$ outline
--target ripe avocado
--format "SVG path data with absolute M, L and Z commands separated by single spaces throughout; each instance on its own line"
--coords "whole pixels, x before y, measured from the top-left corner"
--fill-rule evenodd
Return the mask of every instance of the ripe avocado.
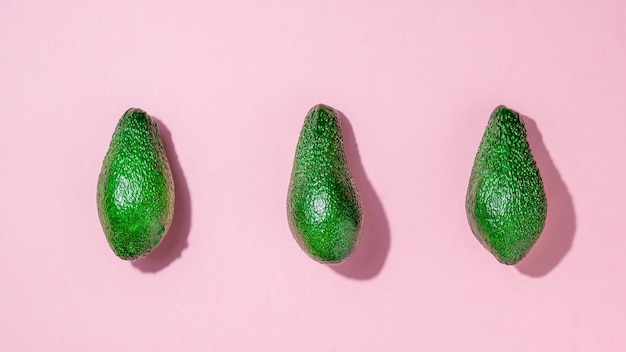
M 156 248 L 166 235 L 172 221 L 174 210 L 174 184 L 171 171 L 156 124 L 147 113 L 139 109 L 129 109 L 118 122 L 107 153 L 104 159 L 98 181 L 97 194 L 97 204 L 100 221 L 109 244 L 116 255 L 125 260 L 134 260 L 146 255 Z
M 544 227 L 547 213 L 547 201 L 541 176 L 528 144 L 526 130 L 518 113 L 504 106 L 498 106 L 491 115 L 474 161 L 466 197 L 466 210 L 469 224 L 475 236 L 485 248 L 491 252 L 499 262 L 510 265 L 515 264 L 525 257 L 539 237 Z
M 320 104 L 313 107 L 308 113 L 301 131 L 295 155 L 288 193 L 287 208 L 289 226 L 294 237 L 302 249 L 312 258 L 320 263 L 335 264 L 343 261 L 351 255 L 358 241 L 362 223 L 362 213 L 361 202 L 346 161 L 339 119 L 337 111 L 329 106 Z

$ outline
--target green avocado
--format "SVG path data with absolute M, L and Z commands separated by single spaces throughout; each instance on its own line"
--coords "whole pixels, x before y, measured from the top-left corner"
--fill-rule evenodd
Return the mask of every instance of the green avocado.
M 475 236 L 485 248 L 491 252 L 500 263 L 511 265 L 517 263 L 526 256 L 539 237 L 544 227 L 547 213 L 547 201 L 541 176 L 528 144 L 526 130 L 518 113 L 504 106 L 498 106 L 491 115 L 474 161 L 466 197 L 466 210 L 469 224 Z
M 307 115 L 301 131 L 296 150 L 288 193 L 287 208 L 289 226 L 294 237 L 302 249 L 312 258 L 320 263 L 335 264 L 342 262 L 351 255 L 357 244 L 362 223 L 362 211 L 361 202 L 346 161 L 341 130 L 337 111 L 331 107 L 321 104 L 313 107 Z
M 116 255 L 125 260 L 134 260 L 146 255 L 156 248 L 166 235 L 172 221 L 174 210 L 174 184 L 171 171 L 155 121 L 145 112 L 139 109 L 129 109 L 118 122 L 107 153 L 104 159 L 98 181 L 97 194 L 97 204 L 100 221 L 109 244 Z

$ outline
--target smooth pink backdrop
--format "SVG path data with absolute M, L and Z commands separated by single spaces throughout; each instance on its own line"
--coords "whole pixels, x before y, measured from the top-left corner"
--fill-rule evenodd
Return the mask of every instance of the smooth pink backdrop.
M 621 1 L 151 1 L 1 1 L 0 6 L 0 168 L 0 280 L 0 351 L 625 351 L 626 141 L 626 8 Z M 464 197 L 474 156 L 491 110 L 502 103 L 524 114 L 529 139 L 546 184 L 549 212 L 545 232 L 527 258 L 515 267 L 500 265 L 474 238 L 465 220 Z M 316 103 L 327 103 L 342 111 L 348 159 L 365 203 L 365 227 L 362 241 L 352 260 L 332 269 L 314 262 L 298 248 L 287 227 L 285 201 L 296 141 L 306 112 Z M 157 118 L 176 179 L 176 215 L 169 236 L 152 255 L 134 264 L 117 259 L 108 247 L 97 217 L 95 194 L 99 170 L 118 119 L 128 107 L 140 107 Z

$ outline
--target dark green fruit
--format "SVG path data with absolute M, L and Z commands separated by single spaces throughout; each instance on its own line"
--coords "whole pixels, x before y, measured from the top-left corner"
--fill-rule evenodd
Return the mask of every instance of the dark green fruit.
M 117 256 L 125 260 L 133 260 L 146 255 L 158 245 L 166 235 L 172 221 L 174 209 L 174 185 L 171 171 L 156 124 L 150 116 L 140 109 L 129 109 L 119 121 L 115 130 L 98 179 L 97 202 L 100 221 L 110 246 Z
M 469 224 L 476 238 L 502 263 L 512 265 L 523 259 L 537 240 L 544 227 L 547 213 L 547 203 L 541 176 L 528 144 L 526 130 L 518 113 L 503 106 L 498 106 L 492 114 L 475 158 L 466 198 L 466 208 Z
M 362 212 L 360 199 L 352 179 L 345 157 L 338 113 L 331 107 L 319 104 L 312 108 L 307 115 L 299 137 L 289 186 L 287 203 L 288 219 L 291 231 L 301 248 L 315 260 L 322 263 L 334 264 L 343 261 L 351 255 L 358 241 L 362 220 Z

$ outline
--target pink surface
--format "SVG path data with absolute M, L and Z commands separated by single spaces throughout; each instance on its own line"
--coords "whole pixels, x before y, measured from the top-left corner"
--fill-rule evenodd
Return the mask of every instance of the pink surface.
M 626 350 L 625 213 L 626 9 L 621 1 L 342 1 L 266 1 L 106 1 L 99 4 L 81 1 L 5 1 L 0 4 L 0 111 L 3 133 L 0 143 L 0 249 L 0 351 L 617 351 Z M 502 103 L 524 114 L 531 144 L 546 183 L 549 211 L 546 230 L 528 257 L 516 267 L 501 265 L 475 240 L 465 219 L 464 198 L 472 162 L 491 110 Z M 358 251 L 348 263 L 332 269 L 314 262 L 301 251 L 289 233 L 285 211 L 286 193 L 298 134 L 307 110 L 317 102 L 331 105 L 345 113 L 344 129 L 348 158 L 365 204 L 365 231 Z M 117 120 L 128 107 L 139 107 L 158 118 L 175 176 L 177 195 L 174 225 L 163 245 L 147 258 L 132 264 L 115 257 L 106 242 L 98 220 L 95 196 L 98 173 Z

